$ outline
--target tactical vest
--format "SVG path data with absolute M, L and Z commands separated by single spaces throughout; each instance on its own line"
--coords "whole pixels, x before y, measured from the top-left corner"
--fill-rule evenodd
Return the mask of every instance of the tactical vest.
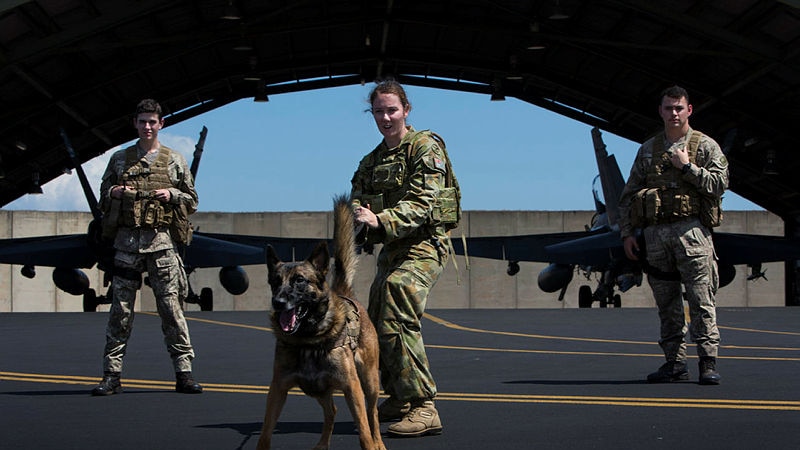
M 363 194 L 359 200 L 363 204 L 370 204 L 371 209 L 374 213 L 378 213 L 384 209 L 396 205 L 408 191 L 407 178 L 414 157 L 413 146 L 416 137 L 412 135 L 407 140 L 402 147 L 377 163 L 374 156 L 375 150 L 369 154 L 365 163 L 371 182 L 371 192 Z M 440 191 L 436 199 L 431 214 L 430 225 L 436 226 L 443 225 L 448 230 L 457 227 L 462 215 L 460 203 L 461 197 L 460 187 L 454 173 L 443 139 L 435 133 L 428 130 L 412 132 L 434 140 L 441 147 L 445 161 L 445 188 Z
M 171 149 L 162 146 L 152 164 L 146 164 L 139 158 L 136 146 L 131 146 L 125 150 L 126 159 L 125 164 L 126 169 L 123 173 L 119 181 L 121 185 L 133 187 L 135 189 L 124 191 L 120 210 L 119 225 L 131 228 L 145 227 L 150 228 L 162 228 L 169 227 L 173 221 L 173 205 L 158 201 L 154 198 L 153 191 L 173 187 L 169 177 L 168 168 L 171 157 Z
M 671 154 L 666 151 L 663 133 L 654 138 L 649 166 L 646 173 L 645 188 L 635 194 L 631 207 L 631 225 L 640 228 L 650 225 L 675 222 L 690 217 L 699 217 L 704 226 L 711 227 L 719 226 L 722 220 L 721 199 L 717 197 L 709 197 L 701 195 L 696 188 L 684 180 L 682 171 L 672 165 Z M 687 143 L 687 151 L 690 163 L 696 164 L 698 146 L 703 134 L 693 129 Z

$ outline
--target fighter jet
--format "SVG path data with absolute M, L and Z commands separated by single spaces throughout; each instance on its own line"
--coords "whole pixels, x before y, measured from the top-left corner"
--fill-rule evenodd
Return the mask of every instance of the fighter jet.
M 600 307 L 621 307 L 621 294 L 642 283 L 644 266 L 626 258 L 620 237 L 618 201 L 625 182 L 615 157 L 608 154 L 600 130 L 594 127 L 591 131 L 599 174 L 595 179 L 592 188 L 596 212 L 585 231 L 507 236 L 469 237 L 465 239 L 468 256 L 504 260 L 508 262 L 508 274 L 513 276 L 519 273 L 519 261 L 548 262 L 548 266 L 540 272 L 537 279 L 539 288 L 548 293 L 560 291 L 558 299 L 563 300 L 567 288 L 576 271 L 582 274 L 589 280 L 591 274 L 598 274 L 598 283 L 594 290 L 588 285 L 581 285 L 578 292 L 578 307 L 587 308 L 597 301 Z M 720 287 L 725 286 L 733 280 L 736 274 L 735 265 L 747 264 L 753 272 L 747 279 L 766 278 L 760 268 L 762 263 L 800 259 L 800 240 L 781 237 L 733 233 L 713 232 L 713 238 L 718 260 Z M 452 239 L 455 254 L 465 255 L 464 243 L 458 239 Z
M 30 279 L 36 275 L 35 266 L 54 267 L 52 278 L 58 288 L 70 294 L 83 297 L 83 311 L 95 311 L 98 305 L 112 303 L 113 257 L 114 251 L 111 244 L 100 237 L 100 227 L 102 216 L 97 200 L 66 133 L 62 129 L 61 134 L 68 153 L 79 178 L 93 217 L 86 233 L 77 234 L 4 239 L 0 239 L 0 263 L 22 265 L 21 274 Z M 301 239 L 210 233 L 195 230 L 190 245 L 179 248 L 188 275 L 198 268 L 220 267 L 219 278 L 223 287 L 232 295 L 241 295 L 249 288 L 249 279 L 243 265 L 264 264 L 266 244 L 271 244 L 282 260 L 292 260 L 295 254 L 308 254 L 319 241 L 314 239 Z M 203 287 L 198 296 L 189 282 L 189 294 L 185 302 L 198 304 L 203 311 L 213 310 L 213 293 L 210 287 Z M 106 294 L 98 295 L 90 285 L 89 278 L 83 270 L 96 266 L 103 272 Z M 208 128 L 203 127 L 196 145 L 190 170 L 196 178 Z

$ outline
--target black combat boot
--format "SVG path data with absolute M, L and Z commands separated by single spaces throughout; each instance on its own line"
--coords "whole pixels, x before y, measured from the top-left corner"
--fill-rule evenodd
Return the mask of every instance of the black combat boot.
M 703 357 L 700 357 L 699 366 L 700 375 L 699 376 L 699 384 L 704 385 L 718 385 L 720 382 L 720 374 L 716 370 L 716 358 L 707 356 Z
M 668 361 L 660 367 L 657 371 L 648 375 L 646 380 L 650 383 L 665 383 L 683 380 L 688 380 L 689 374 L 684 361 Z
M 176 392 L 190 394 L 197 394 L 202 393 L 202 386 L 194 380 L 190 371 L 184 372 L 176 372 L 176 384 L 175 388 Z
M 120 379 L 120 372 L 110 372 L 106 371 L 101 381 L 91 392 L 91 396 L 106 396 L 123 392 L 123 391 Z

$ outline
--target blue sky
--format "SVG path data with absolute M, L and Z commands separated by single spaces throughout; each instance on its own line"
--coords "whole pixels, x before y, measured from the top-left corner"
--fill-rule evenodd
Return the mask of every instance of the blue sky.
M 196 183 L 200 201 L 199 210 L 208 212 L 325 211 L 330 209 L 333 194 L 349 192 L 349 181 L 361 157 L 373 148 L 381 139 L 370 114 L 365 113 L 370 84 L 270 96 L 268 103 L 255 103 L 250 99 L 242 100 L 178 124 L 166 123 L 159 136 L 162 143 L 182 152 L 190 162 L 202 125 L 209 129 Z M 412 107 L 408 122 L 418 129 L 432 129 L 444 138 L 462 189 L 462 207 L 466 210 L 592 210 L 594 206 L 591 194 L 592 182 L 597 173 L 589 126 L 510 97 L 504 102 L 490 102 L 488 95 L 483 95 L 406 86 Z M 27 195 L 7 205 L 5 209 L 38 210 L 89 211 L 74 171 L 43 185 L 44 195 Z M 626 178 L 639 144 L 603 131 L 608 152 L 615 155 Z M 95 193 L 99 187 L 100 179 L 112 151 L 83 165 Z M 723 198 L 724 210 L 749 210 L 762 208 L 729 191 Z M 131 126 L 131 139 L 135 138 L 135 130 Z

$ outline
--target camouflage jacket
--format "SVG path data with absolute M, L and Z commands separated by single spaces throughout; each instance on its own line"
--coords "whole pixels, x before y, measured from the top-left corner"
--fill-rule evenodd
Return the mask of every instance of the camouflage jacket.
M 689 172 L 680 176 L 680 181 L 697 190 L 699 195 L 721 197 L 728 186 L 728 162 L 717 142 L 704 134 L 700 141 L 692 168 Z M 655 139 L 664 139 L 664 148 L 669 152 L 676 148 L 680 148 L 688 145 L 688 138 L 692 132 L 691 127 L 686 135 L 673 144 L 666 141 L 665 136 L 662 132 L 643 143 L 639 149 L 631 169 L 630 174 L 619 200 L 619 222 L 621 237 L 632 236 L 634 232 L 630 220 L 630 210 L 633 197 L 639 191 L 653 186 L 647 186 L 647 177 L 650 166 L 652 164 Z M 681 171 L 673 167 L 669 170 Z
M 432 226 L 430 220 L 439 191 L 445 187 L 446 162 L 444 153 L 429 132 L 418 132 L 409 126 L 408 131 L 397 147 L 388 148 L 384 140 L 371 152 L 362 159 L 351 181 L 352 188 L 351 195 L 356 204 L 368 204 L 377 215 L 383 229 L 379 232 L 371 232 L 368 236 L 368 242 L 386 244 L 400 240 L 416 240 L 427 237 L 445 238 L 444 226 Z
M 114 240 L 114 247 L 118 250 L 134 253 L 148 253 L 176 247 L 167 229 L 137 228 L 130 228 L 120 227 Z M 183 202 L 189 214 L 196 211 L 198 203 L 198 197 L 194 187 L 194 182 L 186 160 L 181 154 L 175 151 L 170 151 L 171 157 L 168 167 L 169 178 L 172 186 L 168 188 L 171 193 L 170 203 L 177 205 Z M 115 152 L 110 159 L 102 179 L 100 190 L 100 207 L 104 210 L 106 205 L 110 200 L 110 192 L 113 187 L 121 184 L 121 178 L 126 169 L 126 148 Z M 148 160 L 143 151 L 137 148 L 141 158 L 139 162 L 145 167 L 149 165 Z

